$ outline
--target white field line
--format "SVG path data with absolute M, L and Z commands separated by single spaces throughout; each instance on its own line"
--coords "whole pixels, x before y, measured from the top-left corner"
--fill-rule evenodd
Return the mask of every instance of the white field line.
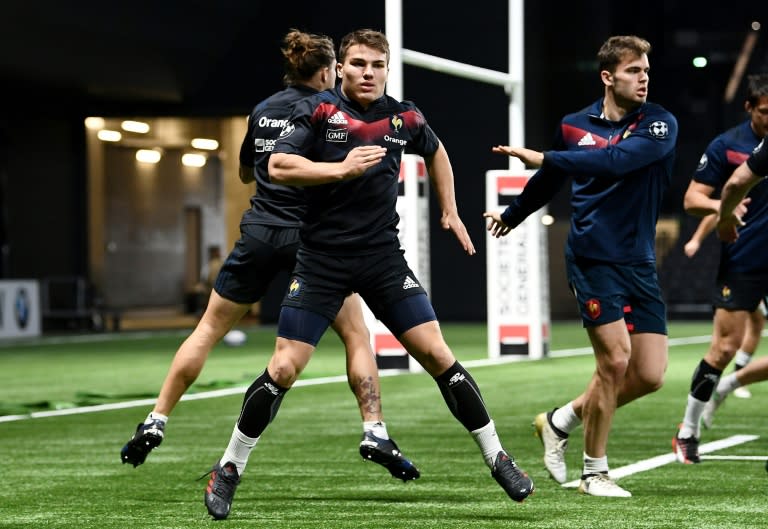
M 97 412 L 148 406 L 153 405 L 157 399 L 142 399 L 113 403 L 63 409 L 42 411 L 25 414 L 0 416 L 0 423 L 31 419 Z M 184 395 L 181 400 L 197 400 L 242 394 L 248 386 L 244 385 L 225 389 L 214 390 Z M 493 359 L 485 359 L 461 362 L 467 368 L 489 366 L 521 361 L 534 361 L 524 356 L 511 355 Z M 346 382 L 346 375 L 299 380 L 292 387 L 298 387 L 332 383 Z M 554 358 L 591 354 L 593 350 L 589 347 L 565 349 L 550 352 L 549 357 Z M 695 336 L 668 340 L 670 346 L 685 345 L 699 343 L 709 343 L 711 336 Z M 385 370 L 380 372 L 380 377 L 407 374 L 408 370 Z M 134 337 L 146 337 L 151 333 L 137 333 L 129 336 Z M 76 337 L 71 337 L 60 342 L 76 342 Z M 91 341 L 90 335 L 80 337 L 84 341 Z
M 699 457 L 703 460 L 720 460 L 743 461 L 768 461 L 768 456 L 747 456 L 725 455 L 702 455 Z
M 665 454 L 640 461 L 625 466 L 610 470 L 609 474 L 612 479 L 619 479 L 626 476 L 650 470 L 671 463 L 676 462 L 676 457 L 674 453 L 670 452 Z M 760 436 L 752 435 L 735 435 L 730 437 L 700 445 L 699 450 L 700 455 L 720 450 L 755 440 Z M 581 480 L 574 480 L 561 485 L 567 488 L 576 488 L 579 484 Z

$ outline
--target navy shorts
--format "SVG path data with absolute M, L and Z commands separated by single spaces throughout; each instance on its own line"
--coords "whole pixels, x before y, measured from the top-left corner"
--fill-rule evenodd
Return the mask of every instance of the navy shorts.
M 730 274 L 726 273 L 718 276 L 716 280 L 715 291 L 713 295 L 713 306 L 731 311 L 742 310 L 752 312 L 756 310 L 765 296 L 768 295 L 768 275 L 756 275 Z
M 287 291 L 282 303 L 283 307 L 293 307 L 321 314 L 330 321 L 334 320 L 346 297 L 353 292 L 359 293 L 375 316 L 383 321 L 388 315 L 388 307 L 405 298 L 418 294 L 427 295 L 415 275 L 408 265 L 400 247 L 391 247 L 374 253 L 362 255 L 330 255 L 313 252 L 303 247 L 297 252 L 296 266 L 289 282 Z
M 661 295 L 655 263 L 645 263 L 630 265 L 622 265 L 580 258 L 567 257 L 566 264 L 569 285 L 576 298 L 584 327 L 590 327 L 609 323 L 623 319 L 630 333 L 644 333 L 667 334 L 666 315 L 666 307 Z
M 299 242 L 299 229 L 284 227 L 247 224 L 240 225 L 241 236 L 226 259 L 216 279 L 214 286 L 215 291 L 224 298 L 237 303 L 250 304 L 257 302 L 263 297 L 268 287 L 279 272 L 284 270 L 289 272 L 294 269 Z

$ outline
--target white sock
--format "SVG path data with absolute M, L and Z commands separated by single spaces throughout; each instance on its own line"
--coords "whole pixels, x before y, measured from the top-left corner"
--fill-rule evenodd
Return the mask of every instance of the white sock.
M 700 436 L 700 419 L 704 409 L 706 402 L 697 399 L 689 394 L 687 400 L 687 404 L 682 426 L 678 435 L 681 438 L 687 438 L 693 436 L 699 438 Z
M 487 425 L 479 429 L 470 432 L 476 442 L 480 448 L 487 465 L 492 469 L 496 457 L 500 451 L 504 451 L 496 432 L 495 428 L 495 424 L 492 419 Z
M 260 437 L 252 438 L 247 436 L 240 431 L 236 424 L 235 426 L 230 441 L 220 461 L 220 465 L 224 465 L 228 462 L 234 463 L 237 468 L 238 475 L 242 476 L 244 470 L 251 451 L 258 441 Z
M 583 459 L 584 463 L 583 472 L 584 475 L 602 473 L 607 473 L 609 469 L 607 461 L 607 455 L 599 458 L 593 458 L 588 455 L 584 451 L 583 455 Z
M 752 359 L 752 355 L 741 349 L 736 352 L 734 359 L 734 369 L 737 370 L 747 365 Z
M 363 428 L 364 432 L 371 432 L 375 436 L 381 439 L 388 440 L 389 436 L 386 428 L 386 424 L 382 421 L 363 421 Z
M 552 415 L 552 424 L 558 429 L 567 434 L 580 425 L 582 421 L 576 414 L 573 407 L 573 402 L 571 401 L 562 407 L 555 410 Z
M 730 374 L 722 377 L 719 382 L 716 390 L 722 397 L 730 393 L 737 388 L 741 386 L 737 378 L 736 372 L 733 372 Z
M 153 411 L 154 412 L 150 412 L 144 422 L 144 424 L 148 424 L 155 420 L 159 420 L 163 422 L 163 424 L 167 423 L 168 419 L 168 416 L 163 415 Z

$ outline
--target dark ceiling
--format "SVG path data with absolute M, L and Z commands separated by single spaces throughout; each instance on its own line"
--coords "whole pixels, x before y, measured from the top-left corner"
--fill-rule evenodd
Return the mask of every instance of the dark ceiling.
M 27 2 L 12 0 L 3 2 L 0 31 L 0 77 L 11 94 L 28 100 L 43 95 L 47 101 L 66 101 L 104 112 L 138 111 L 168 113 L 242 113 L 262 97 L 280 88 L 281 68 L 279 46 L 282 35 L 291 27 L 340 36 L 350 28 L 350 22 L 382 26 L 384 8 L 366 8 L 366 16 L 344 17 L 337 14 L 345 9 L 345 2 L 335 2 L 332 9 L 319 9 L 317 1 L 267 2 L 235 0 L 218 0 L 214 2 L 169 0 L 157 2 L 135 1 L 98 2 L 90 0 L 71 2 Z M 347 7 L 361 4 L 346 2 Z
M 384 1 L 336 1 L 326 4 L 305 0 L 263 2 L 246 0 L 82 1 L 73 2 L 4 0 L 0 22 L 0 79 L 15 98 L 54 103 L 60 111 L 62 102 L 100 112 L 208 114 L 239 114 L 247 111 L 252 104 L 280 87 L 281 67 L 278 49 L 281 37 L 290 26 L 325 33 L 337 39 L 357 26 L 384 29 Z M 711 58 L 710 72 L 731 69 L 752 19 L 768 24 L 768 2 L 735 0 L 705 7 L 698 1 L 650 0 L 638 5 L 598 2 L 546 2 L 526 1 L 527 69 L 537 74 L 536 63 L 546 57 L 544 76 L 586 72 L 591 75 L 595 47 L 610 33 L 635 33 L 648 37 L 656 47 L 651 61 L 655 72 L 674 72 L 687 83 L 691 56 L 699 52 Z M 480 0 L 457 8 L 440 0 L 403 1 L 405 47 L 498 70 L 506 69 L 505 28 L 507 5 L 506 0 Z M 702 86 L 690 86 L 694 96 L 703 90 Z M 768 67 L 764 59 L 752 62 L 762 68 Z M 529 76 L 529 82 L 542 82 Z

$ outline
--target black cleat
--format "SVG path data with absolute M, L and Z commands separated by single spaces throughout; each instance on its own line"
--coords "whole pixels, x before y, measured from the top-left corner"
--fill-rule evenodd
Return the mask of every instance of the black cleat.
M 235 492 L 240 480 L 235 464 L 231 462 L 227 462 L 222 466 L 218 461 L 211 470 L 211 471 L 203 476 L 210 475 L 204 496 L 204 500 L 209 514 L 216 520 L 221 520 L 226 519 L 230 512 L 231 506 Z
M 390 472 L 393 477 L 406 481 L 418 479 L 421 476 L 419 471 L 412 462 L 403 456 L 395 442 L 391 439 L 386 440 L 378 437 L 369 432 L 365 432 L 361 441 L 359 451 L 364 460 L 369 460 L 384 466 Z
M 522 502 L 530 495 L 534 493 L 535 488 L 533 483 L 526 472 L 522 471 L 516 464 L 514 460 L 504 452 L 498 452 L 491 474 L 494 478 L 509 496 L 513 501 Z
M 135 432 L 131 439 L 125 444 L 121 450 L 121 460 L 123 464 L 130 463 L 135 467 L 145 462 L 147 455 L 155 448 L 160 445 L 164 437 L 164 431 L 165 423 L 159 420 L 154 420 L 149 423 L 139 423 Z
M 685 464 L 696 464 L 700 463 L 699 446 L 699 439 L 694 436 L 683 438 L 679 437 L 679 427 L 678 432 L 672 440 L 672 448 L 678 462 Z

